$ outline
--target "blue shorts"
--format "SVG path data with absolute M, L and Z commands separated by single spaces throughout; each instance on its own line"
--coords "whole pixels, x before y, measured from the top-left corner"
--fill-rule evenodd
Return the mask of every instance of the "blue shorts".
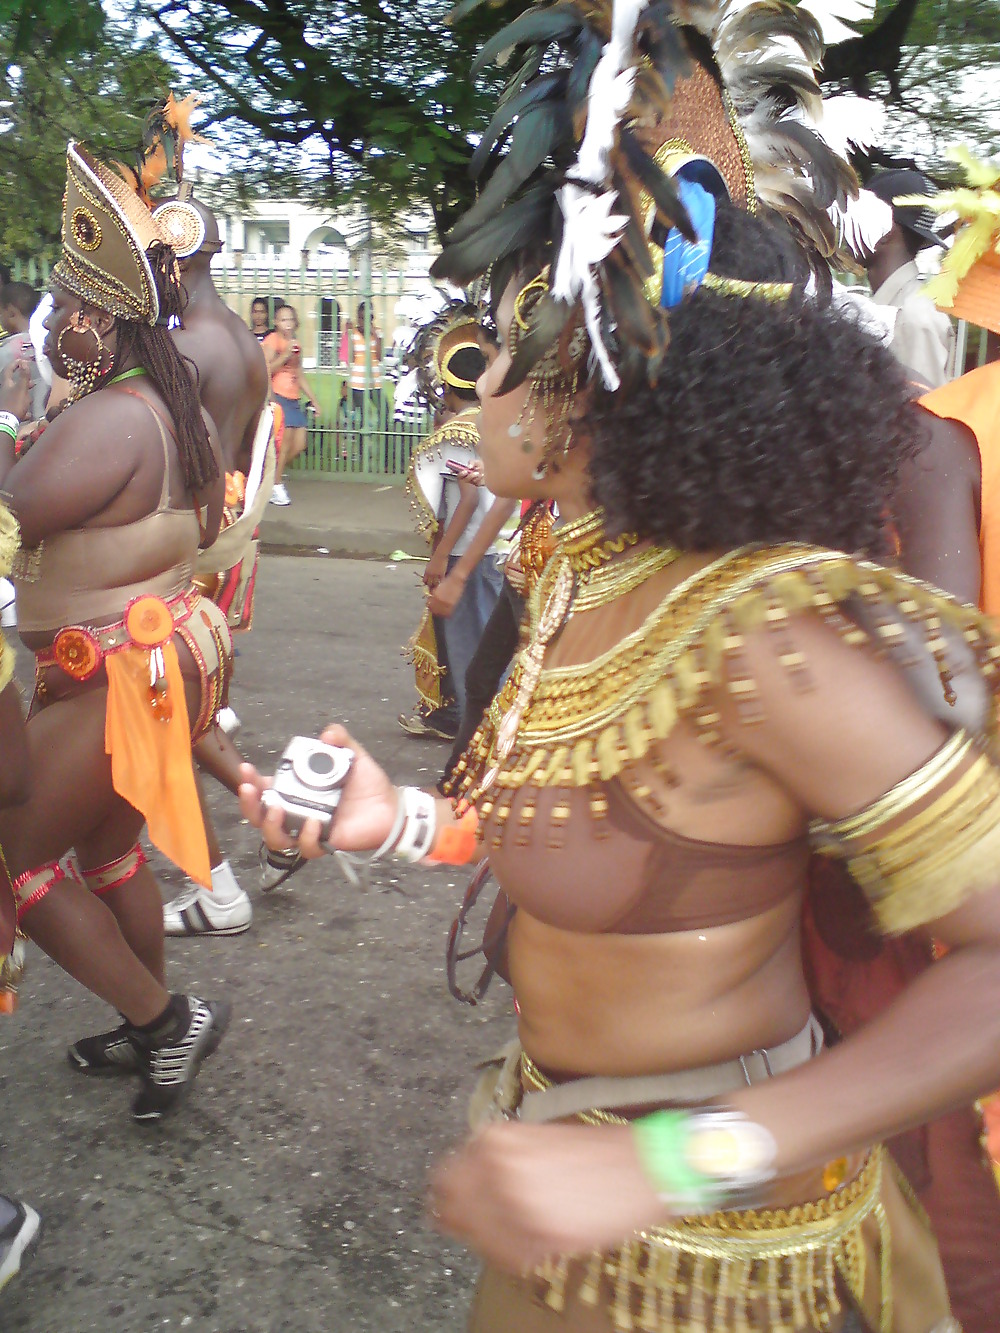
M 287 398 L 277 394 L 272 394 L 273 401 L 280 405 L 283 411 L 285 428 L 294 429 L 304 427 L 308 424 L 306 415 L 301 405 L 301 401 Z

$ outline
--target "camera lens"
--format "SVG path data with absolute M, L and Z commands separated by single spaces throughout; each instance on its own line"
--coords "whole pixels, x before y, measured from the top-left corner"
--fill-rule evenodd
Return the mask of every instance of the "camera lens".
M 334 771 L 337 766 L 332 756 L 327 753 L 319 752 L 309 756 L 308 765 L 311 772 L 318 778 L 328 777 Z

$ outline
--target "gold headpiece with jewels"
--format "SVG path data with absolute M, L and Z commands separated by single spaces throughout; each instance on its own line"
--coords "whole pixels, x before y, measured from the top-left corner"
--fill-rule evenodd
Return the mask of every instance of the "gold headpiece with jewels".
M 119 318 L 154 325 L 159 315 L 159 302 L 155 277 L 147 252 L 152 245 L 165 240 L 150 212 L 132 188 L 113 171 L 96 161 L 80 143 L 71 142 L 67 149 L 67 177 L 63 211 L 62 256 L 52 273 L 59 285 L 82 300 Z

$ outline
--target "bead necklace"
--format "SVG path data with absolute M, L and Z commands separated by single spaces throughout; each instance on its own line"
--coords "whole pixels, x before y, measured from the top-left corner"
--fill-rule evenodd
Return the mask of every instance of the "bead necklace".
M 572 614 L 601 607 L 639 586 L 651 575 L 676 560 L 679 553 L 672 549 L 649 548 L 611 566 L 606 563 L 639 539 L 630 533 L 613 539 L 604 538 L 603 511 L 597 510 L 561 527 L 555 532 L 556 550 L 546 574 L 547 591 L 531 641 L 523 651 L 515 668 L 516 694 L 499 723 L 488 766 L 472 800 L 491 790 L 514 746 L 519 729 L 541 678 L 545 651 Z

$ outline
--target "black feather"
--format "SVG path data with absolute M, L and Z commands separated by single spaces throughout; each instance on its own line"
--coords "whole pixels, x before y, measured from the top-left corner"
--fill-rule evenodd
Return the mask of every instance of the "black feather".
M 656 316 L 646 297 L 644 286 L 626 267 L 618 251 L 614 251 L 600 266 L 602 281 L 601 285 L 615 321 L 619 348 L 630 346 L 638 349 L 646 359 L 659 351 Z
M 502 133 L 508 128 L 517 117 L 522 115 L 537 103 L 546 100 L 550 95 L 558 95 L 565 89 L 567 71 L 561 70 L 540 77 L 513 96 L 503 100 L 488 126 L 470 161 L 469 174 L 474 177 L 478 176 L 488 159 L 490 152 Z
M 513 96 L 525 86 L 538 74 L 548 49 L 546 45 L 530 47 L 527 57 L 515 73 L 508 81 L 501 95 L 501 102 Z
M 583 25 L 583 20 L 575 8 L 566 3 L 542 8 L 535 7 L 509 24 L 486 43 L 479 52 L 472 66 L 473 74 L 479 73 L 505 51 L 520 46 L 539 44 L 547 45 L 561 38 L 566 38 L 578 32 Z
M 619 141 L 630 171 L 647 191 L 656 207 L 657 213 L 667 225 L 677 227 L 686 238 L 693 241 L 697 238 L 686 209 L 673 182 L 645 150 L 631 130 L 621 129 Z
M 575 307 L 557 300 L 547 293 L 537 303 L 531 313 L 528 330 L 520 335 L 508 370 L 498 391 L 501 397 L 523 382 L 532 368 L 559 340 Z
M 668 91 L 672 94 L 676 79 L 690 75 L 690 57 L 679 30 L 672 21 L 673 6 L 670 0 L 657 0 L 646 9 L 640 20 L 639 29 L 640 46 L 649 59 Z
M 460 242 L 446 244 L 442 253 L 433 263 L 430 272 L 435 279 L 447 279 L 462 286 L 486 271 L 491 264 L 546 235 L 553 199 L 552 182 L 543 182 L 527 191 L 518 199 L 493 215 L 477 230 Z
M 589 92 L 589 84 L 602 53 L 604 44 L 601 37 L 586 27 L 581 33 L 577 52 L 569 76 L 566 95 L 568 104 L 574 114 L 586 102 Z
M 446 239 L 454 243 L 462 240 L 499 208 L 524 184 L 551 153 L 555 144 L 572 133 L 572 125 L 567 111 L 562 102 L 533 108 L 521 117 L 514 129 L 507 154 L 501 158 L 476 203 L 456 224 Z

